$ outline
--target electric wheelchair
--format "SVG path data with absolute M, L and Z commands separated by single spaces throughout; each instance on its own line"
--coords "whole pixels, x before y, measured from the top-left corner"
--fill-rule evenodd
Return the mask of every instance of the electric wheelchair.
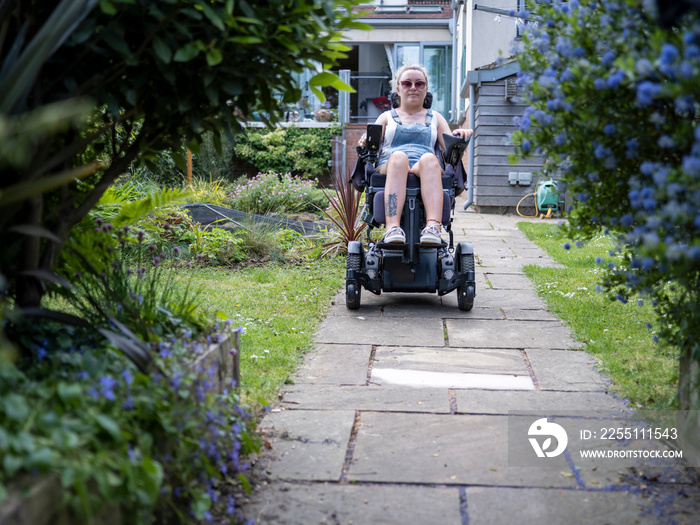
M 449 236 L 449 244 L 443 240 L 441 244 L 420 244 L 420 232 L 427 222 L 421 197 L 419 177 L 408 173 L 406 198 L 401 217 L 401 226 L 406 234 L 406 243 L 388 243 L 372 240 L 372 229 L 381 227 L 385 223 L 384 192 L 386 176 L 375 171 L 380 154 L 382 125 L 370 124 L 367 129 L 365 146 L 357 148 L 358 158 L 350 180 L 357 191 L 366 192 L 365 206 L 361 218 L 368 225 L 366 247 L 359 241 L 349 241 L 346 272 L 346 307 L 352 311 L 360 308 L 362 287 L 378 296 L 383 292 L 417 292 L 445 294 L 457 289 L 459 309 L 465 311 L 472 309 L 476 292 L 473 245 L 469 242 L 460 242 L 454 247 L 451 226 L 456 197 L 465 189 L 466 174 L 461 160 L 469 141 L 444 132 L 445 152 L 436 143 L 435 154 L 441 162 L 443 194 L 442 226 Z

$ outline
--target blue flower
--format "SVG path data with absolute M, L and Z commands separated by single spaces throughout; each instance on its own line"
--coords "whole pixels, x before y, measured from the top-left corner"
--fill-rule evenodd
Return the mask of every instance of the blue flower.
M 618 88 L 621 83 L 624 79 L 624 74 L 622 71 L 618 70 L 610 76 L 607 80 L 607 87 L 613 89 Z
M 615 60 L 616 56 L 614 52 L 612 51 L 608 51 L 603 55 L 601 60 L 603 65 L 608 66 Z
M 570 250 L 571 246 L 569 242 L 566 242 L 563 246 L 564 249 L 566 250 Z
M 667 135 L 662 135 L 658 140 L 658 144 L 660 148 L 665 149 L 670 149 L 674 147 L 675 145 L 673 138 Z
M 606 89 L 607 85 L 606 79 L 602 78 L 596 78 L 594 81 L 594 88 L 599 91 L 602 90 Z
M 697 45 L 693 44 L 689 45 L 688 45 L 684 51 L 684 57 L 688 59 L 696 58 L 700 57 L 700 49 Z
M 673 63 L 679 55 L 677 48 L 673 44 L 667 43 L 663 45 L 660 56 L 660 62 L 665 65 L 669 65 Z
M 110 376 L 103 376 L 100 380 L 100 394 L 104 397 L 109 400 L 115 400 L 114 388 L 117 384 L 116 380 Z
M 130 386 L 133 382 L 133 376 L 129 370 L 123 370 L 122 372 L 122 376 L 125 381 Z
M 604 126 L 603 130 L 604 134 L 608 135 L 610 136 L 615 134 L 616 130 L 616 126 L 613 124 L 608 124 Z
M 651 74 L 654 70 L 653 66 L 649 60 L 645 59 L 641 59 L 636 62 L 635 68 L 638 74 L 642 76 L 646 76 Z
M 524 139 L 521 145 L 521 150 L 522 148 L 523 152 L 527 153 L 529 152 L 531 148 L 531 144 L 529 140 L 528 139 Z
M 597 256 L 595 262 L 598 264 L 602 264 L 606 261 L 601 257 L 599 256 L 598 258 Z
M 640 106 L 647 106 L 653 103 L 654 99 L 661 91 L 661 87 L 657 84 L 653 82 L 649 81 L 643 81 L 638 85 L 637 90 L 637 101 Z

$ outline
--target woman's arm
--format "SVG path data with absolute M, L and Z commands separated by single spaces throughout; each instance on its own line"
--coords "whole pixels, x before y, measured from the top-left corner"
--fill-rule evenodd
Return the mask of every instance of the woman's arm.
M 438 118 L 438 140 L 441 147 L 444 152 L 445 146 L 442 134 L 445 133 L 451 134 L 462 137 L 464 139 L 471 137 L 473 133 L 473 130 L 460 128 L 459 129 L 451 130 L 445 118 L 439 113 L 435 112 Z

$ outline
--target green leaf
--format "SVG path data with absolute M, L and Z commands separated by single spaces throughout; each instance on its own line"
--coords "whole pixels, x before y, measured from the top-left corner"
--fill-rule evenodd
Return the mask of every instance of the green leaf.
M 96 414 L 95 419 L 99 426 L 104 430 L 117 442 L 121 441 L 123 437 L 121 433 L 120 429 L 116 421 L 110 417 L 103 414 Z
M 0 483 L 0 503 L 1 503 L 7 498 L 8 494 L 8 492 L 4 484 Z
M 42 447 L 30 454 L 30 455 L 27 461 L 27 467 L 32 468 L 43 469 L 49 467 L 53 463 L 54 457 L 54 452 L 50 448 L 46 447 Z
M 245 475 L 239 473 L 238 478 L 238 479 L 244 489 L 248 495 L 252 494 L 252 488 L 248 480 Z
M 152 501 L 155 502 L 158 497 L 163 478 L 163 469 L 161 465 L 150 457 L 145 457 L 143 460 L 143 470 L 148 475 L 146 479 L 146 488 Z
M 68 402 L 76 399 L 82 397 L 82 388 L 79 384 L 62 382 L 58 384 L 57 391 L 60 399 L 64 402 Z
M 171 63 L 172 57 L 172 51 L 170 47 L 162 40 L 156 36 L 153 40 L 153 47 L 156 54 L 160 60 L 167 64 Z
M 223 53 L 218 49 L 214 48 L 207 51 L 206 56 L 207 62 L 209 66 L 215 66 L 219 64 L 223 61 Z
M 189 42 L 184 46 L 179 49 L 175 54 L 173 60 L 177 62 L 186 62 L 190 61 L 196 57 L 200 52 L 199 47 L 196 42 Z
M 16 473 L 22 466 L 23 464 L 22 458 L 9 454 L 8 454 L 3 457 L 3 463 L 4 473 L 9 477 Z
M 263 39 L 258 37 L 252 36 L 240 36 L 238 37 L 229 37 L 229 42 L 244 44 L 259 44 L 263 42 Z
M 209 6 L 205 3 L 200 4 L 200 5 L 205 15 L 214 26 L 223 32 L 225 29 L 225 25 L 223 21 L 215 11 Z
M 16 421 L 22 421 L 26 419 L 30 411 L 25 399 L 25 397 L 18 394 L 11 393 L 4 397 L 3 401 L 4 411 L 7 418 Z
M 339 90 L 354 93 L 355 91 L 350 85 L 342 81 L 337 75 L 327 71 L 324 71 L 313 76 L 309 81 L 310 86 L 332 87 Z
M 113 15 L 117 14 L 117 10 L 115 6 L 108 0 L 101 0 L 100 3 L 100 7 L 103 13 L 107 14 L 108 15 Z

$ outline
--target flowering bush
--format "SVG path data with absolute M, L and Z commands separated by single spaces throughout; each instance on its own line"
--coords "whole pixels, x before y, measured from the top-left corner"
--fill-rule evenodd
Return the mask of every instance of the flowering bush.
M 208 346 L 228 334 L 231 322 L 220 323 L 198 306 L 195 293 L 177 293 L 164 272 L 163 257 L 152 243 L 136 252 L 141 257 L 123 257 L 127 246 L 144 244 L 145 234 L 128 227 L 116 229 L 99 218 L 94 229 L 73 237 L 61 272 L 73 286 L 56 288 L 70 300 L 71 311 L 79 313 L 81 322 L 69 327 L 15 320 L 7 325 L 8 336 L 22 351 L 16 366 L 0 359 L 0 427 L 0 451 L 4 457 L 0 475 L 0 501 L 7 492 L 5 485 L 19 474 L 55 473 L 70 495 L 73 511 L 84 518 L 93 515 L 105 501 L 117 503 L 139 523 L 204 520 L 215 521 L 216 512 L 235 515 L 235 502 L 220 489 L 236 476 L 245 486 L 243 457 L 258 448 L 252 417 L 242 408 L 238 394 L 227 390 L 220 394 L 216 367 L 206 370 L 193 364 Z
M 587 239 L 603 228 L 616 238 L 623 263 L 600 260 L 607 272 L 602 287 L 623 303 L 638 293 L 651 299 L 659 316 L 659 337 L 681 349 L 681 366 L 700 361 L 700 129 L 697 124 L 700 87 L 700 27 L 696 14 L 685 18 L 677 29 L 667 30 L 659 27 L 653 11 L 653 2 L 634 0 L 609 0 L 587 3 L 542 0 L 531 3 L 532 13 L 518 13 L 529 20 L 517 57 L 521 67 L 520 81 L 529 104 L 512 139 L 523 154 L 538 154 L 559 166 L 561 179 L 572 202 L 567 230 L 571 238 Z
M 314 212 L 328 205 L 328 199 L 318 186 L 318 180 L 305 180 L 289 173 L 279 174 L 271 171 L 266 173 L 260 173 L 252 179 L 240 181 L 229 195 L 230 201 L 226 204 L 232 208 L 243 212 L 262 214 L 271 213 Z
M 7 485 L 19 474 L 31 474 L 25 482 L 40 474 L 55 473 L 68 491 L 72 511 L 84 520 L 99 510 L 104 502 L 118 503 L 134 523 L 169 522 L 174 518 L 182 522 L 193 522 L 192 517 L 214 523 L 217 510 L 227 515 L 225 523 L 236 514 L 235 500 L 221 489 L 233 478 L 242 477 L 246 466 L 242 461 L 243 456 L 259 449 L 252 418 L 241 406 L 237 395 L 229 391 L 219 394 L 212 370 L 191 367 L 192 360 L 208 346 L 206 338 L 194 336 L 166 339 L 157 344 L 153 357 L 158 373 L 148 375 L 140 372 L 117 353 L 90 335 L 72 330 L 32 326 L 13 328 L 13 338 L 30 349 L 33 355 L 23 357 L 16 367 L 0 360 L 0 447 L 4 459 L 0 474 L 0 501 L 7 495 Z M 221 325 L 216 333 L 225 333 L 226 327 Z

